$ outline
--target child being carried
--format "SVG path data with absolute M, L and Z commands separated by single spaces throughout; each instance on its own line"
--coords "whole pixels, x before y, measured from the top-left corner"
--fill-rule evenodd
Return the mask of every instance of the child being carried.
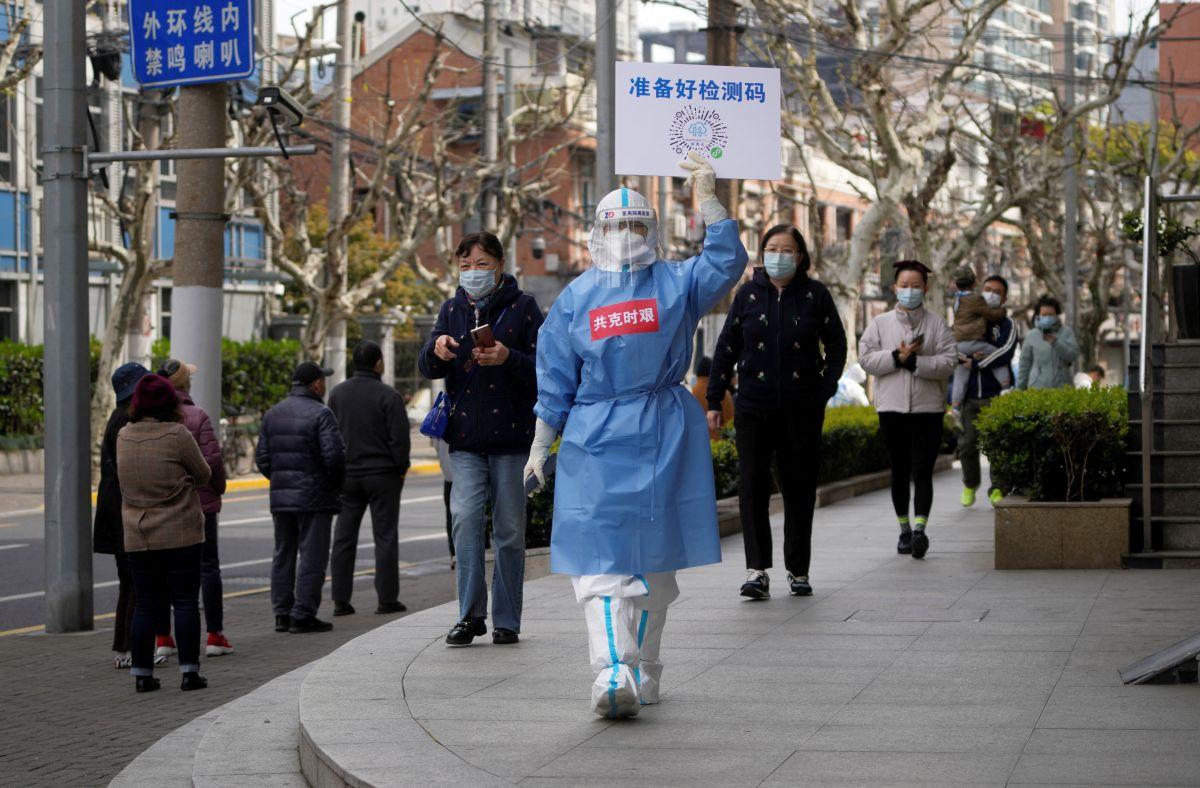
M 1008 313 L 1000 303 L 993 305 L 982 295 L 974 292 L 976 277 L 971 268 L 963 268 L 956 273 L 955 282 L 958 291 L 955 297 L 954 321 L 952 328 L 957 344 L 957 350 L 962 361 L 971 360 L 976 353 L 987 354 L 995 350 L 995 346 L 985 340 L 988 324 L 1002 321 Z M 971 368 L 960 363 L 954 370 L 951 403 L 955 410 L 961 407 Z M 996 380 L 1003 389 L 1011 384 L 1011 372 L 1007 366 L 998 366 L 991 369 Z

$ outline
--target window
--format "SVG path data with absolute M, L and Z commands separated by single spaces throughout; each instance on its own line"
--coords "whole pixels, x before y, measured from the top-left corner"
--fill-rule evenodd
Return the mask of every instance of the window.
M 160 323 L 160 337 L 170 338 L 172 307 L 171 308 L 172 297 L 172 288 L 165 287 L 160 290 L 160 305 L 159 309 Z
M 1 281 L 0 286 L 0 341 L 9 340 L 14 341 L 18 340 L 16 328 L 17 282 L 13 281 Z
M 836 242 L 842 242 L 850 240 L 852 230 L 852 217 L 853 213 L 851 209 L 841 208 L 836 208 Z
M 561 75 L 561 48 L 559 39 L 549 37 L 537 39 L 536 44 L 535 61 L 536 65 L 535 74 L 540 75 Z

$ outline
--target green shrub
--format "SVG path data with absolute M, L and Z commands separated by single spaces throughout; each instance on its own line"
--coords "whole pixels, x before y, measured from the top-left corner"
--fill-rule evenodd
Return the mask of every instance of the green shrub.
M 732 496 L 737 494 L 739 477 L 738 456 L 735 443 L 732 437 L 724 437 L 720 439 L 711 441 L 711 447 L 716 495 L 718 499 Z
M 1107 388 L 1031 390 L 1015 392 L 996 398 L 980 414 L 976 422 L 980 449 L 988 457 L 993 482 L 1003 490 L 1026 495 L 1034 501 L 1063 501 L 1096 500 L 1121 493 L 1126 467 L 1125 440 L 1128 429 L 1127 393 L 1122 387 Z
M 223 416 L 233 419 L 244 416 L 259 416 L 286 396 L 290 387 L 291 375 L 301 356 L 300 344 L 294 340 L 262 340 L 242 342 L 222 339 L 222 402 Z M 152 345 L 152 363 L 156 369 L 170 357 L 169 339 L 161 338 Z
M 821 466 L 818 482 L 822 484 L 889 468 L 889 461 L 885 444 L 879 432 L 878 415 L 871 406 L 847 406 L 826 409 L 821 456 Z

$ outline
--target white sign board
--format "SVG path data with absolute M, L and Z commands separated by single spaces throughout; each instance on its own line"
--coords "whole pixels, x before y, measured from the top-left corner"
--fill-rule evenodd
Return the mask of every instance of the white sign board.
M 779 69 L 633 62 L 616 62 L 615 157 L 617 175 L 676 176 L 687 173 L 677 165 L 691 150 L 698 151 L 709 160 L 719 178 L 778 180 L 782 179 L 780 74 Z

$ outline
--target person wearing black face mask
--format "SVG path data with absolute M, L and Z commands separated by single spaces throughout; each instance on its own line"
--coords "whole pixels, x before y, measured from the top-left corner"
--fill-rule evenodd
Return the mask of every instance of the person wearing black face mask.
M 740 594 L 753 600 L 770 597 L 767 571 L 772 565 L 772 544 L 769 517 L 772 460 L 777 461 L 785 511 L 784 554 L 791 595 L 812 595 L 809 573 L 812 523 L 819 469 L 822 430 L 827 400 L 835 394 L 848 350 L 843 325 L 829 290 L 808 276 L 809 258 L 803 236 L 793 225 L 780 224 L 767 231 L 760 246 L 761 264 L 735 297 L 715 350 L 706 397 L 710 429 L 721 428 L 721 403 L 735 374 L 740 382 L 735 402 L 734 420 L 740 472 L 739 501 L 748 575 Z

